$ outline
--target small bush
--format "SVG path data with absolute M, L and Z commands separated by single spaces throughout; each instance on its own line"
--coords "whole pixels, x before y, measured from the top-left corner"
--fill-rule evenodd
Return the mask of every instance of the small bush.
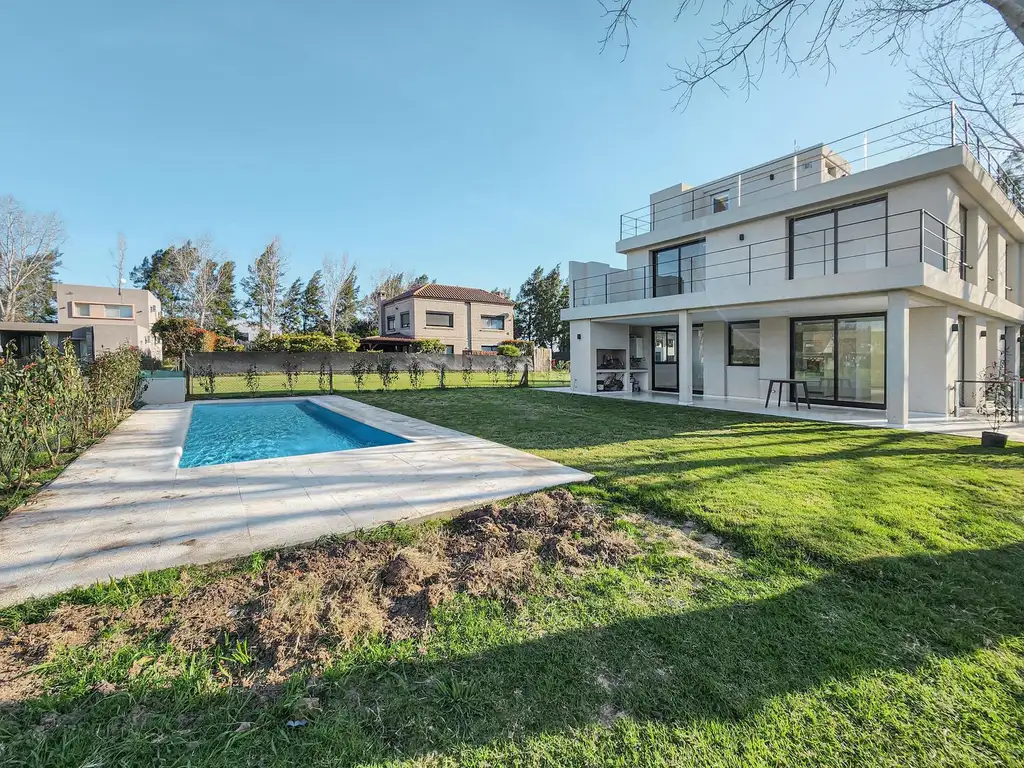
M 354 381 L 357 392 L 362 392 L 366 375 L 370 372 L 371 368 L 363 358 L 358 358 L 351 366 L 349 371 Z
M 442 343 L 439 339 L 423 339 L 415 341 L 411 345 L 411 351 L 415 353 L 446 353 L 446 345 Z
M 397 376 L 398 372 L 391 357 L 387 355 L 381 355 L 376 365 L 376 372 L 380 379 L 382 390 L 386 392 L 390 392 Z
M 255 364 L 250 364 L 245 375 L 245 384 L 252 397 L 256 397 L 257 394 L 260 388 L 260 377 L 257 368 Z
M 464 386 L 468 387 L 472 384 L 473 366 L 473 361 L 472 357 L 468 355 L 463 355 L 463 363 L 461 371 L 461 375 L 463 380 Z
M 492 386 L 497 387 L 499 384 L 499 378 L 501 373 L 501 369 L 496 358 L 489 361 L 486 371 L 491 380 Z
M 282 334 L 274 336 L 261 332 L 257 337 L 252 346 L 252 350 L 267 352 L 353 352 L 358 348 L 358 341 L 349 334 L 340 333 L 334 337 L 319 332 Z
M 505 343 L 498 346 L 496 351 L 499 356 L 511 358 L 516 358 L 522 356 L 523 353 L 519 346 L 511 343 Z
M 284 369 L 286 380 L 286 387 L 289 395 L 294 395 L 294 390 L 295 382 L 298 376 L 300 368 L 299 364 L 289 358 L 284 363 Z
M 407 370 L 410 382 L 410 387 L 413 389 L 419 389 L 424 371 L 422 364 L 413 356 L 409 361 Z

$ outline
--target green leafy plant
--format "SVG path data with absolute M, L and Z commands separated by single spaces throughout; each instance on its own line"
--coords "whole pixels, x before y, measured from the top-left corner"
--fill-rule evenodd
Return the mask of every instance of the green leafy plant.
M 321 394 L 327 393 L 329 386 L 329 376 L 328 365 L 326 359 L 321 359 L 319 367 L 318 378 L 318 388 Z
M 434 368 L 438 374 L 438 385 L 440 389 L 446 389 L 446 374 L 449 369 L 448 363 L 446 358 L 441 358 L 433 363 Z
M 376 365 L 376 371 L 381 383 L 382 390 L 389 393 L 397 377 L 397 370 L 391 357 L 387 355 L 381 355 Z
M 414 357 L 410 357 L 407 368 L 410 382 L 410 387 L 413 389 L 419 389 L 422 379 L 424 371 L 423 367 L 419 360 Z
M 204 368 L 199 369 L 199 377 L 200 386 L 206 394 L 214 395 L 216 386 L 216 374 L 213 365 L 209 364 Z
M 438 353 L 445 354 L 447 347 L 440 339 L 421 339 L 411 343 L 411 350 L 415 353 Z
M 245 385 L 249 392 L 251 397 L 256 397 L 260 388 L 260 378 L 257 367 L 254 362 L 249 366 L 245 374 Z
M 473 368 L 473 358 L 469 355 L 464 355 L 461 370 L 461 375 L 464 386 L 468 387 L 472 384 Z
M 350 365 L 349 372 L 353 379 L 357 392 L 362 392 L 365 382 L 365 378 L 370 369 L 364 358 L 359 358 Z
M 286 388 L 289 395 L 293 395 L 296 381 L 300 370 L 299 364 L 289 357 L 283 364 L 286 381 Z
M 520 357 L 523 353 L 519 346 L 511 343 L 503 343 L 498 346 L 496 351 L 499 356 L 514 358 Z
M 519 362 L 518 357 L 514 356 L 510 356 L 500 358 L 502 367 L 505 375 L 507 387 L 511 387 L 514 385 Z
M 496 359 L 491 359 L 486 367 L 486 371 L 491 381 L 492 386 L 497 387 L 499 384 L 499 380 L 501 372 L 501 368 Z

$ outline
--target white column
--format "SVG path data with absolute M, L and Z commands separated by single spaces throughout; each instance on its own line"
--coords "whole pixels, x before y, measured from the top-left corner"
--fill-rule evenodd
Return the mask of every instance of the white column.
M 677 348 L 679 392 L 678 397 L 680 404 L 689 405 L 693 404 L 692 377 L 692 325 L 690 316 L 688 311 L 684 310 L 678 313 L 678 333 Z
M 1020 378 L 1020 337 L 1021 333 L 1020 326 L 1016 325 L 1009 325 L 1005 327 L 1005 338 L 1006 360 L 1008 375 L 1015 380 Z
M 887 419 L 890 424 L 904 426 L 909 422 L 909 367 L 910 345 L 909 295 L 901 290 L 888 293 L 888 302 L 886 332 L 886 401 Z
M 1004 326 L 998 321 L 990 320 L 985 325 L 986 334 L 985 345 L 985 362 L 984 364 L 986 369 L 991 365 L 998 362 L 1000 357 L 1001 342 L 1000 337 L 1002 334 Z

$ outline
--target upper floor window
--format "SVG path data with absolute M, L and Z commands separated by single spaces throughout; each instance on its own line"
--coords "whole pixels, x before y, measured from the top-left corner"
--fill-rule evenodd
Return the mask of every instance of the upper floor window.
M 484 327 L 488 329 L 503 330 L 505 329 L 505 316 L 482 316 L 484 323 Z
M 109 319 L 132 319 L 134 315 L 133 307 L 126 305 L 104 305 L 104 316 Z
M 386 331 L 395 331 L 395 319 L 394 315 L 389 315 L 386 319 Z
M 654 296 L 666 296 L 705 290 L 705 252 L 706 244 L 703 239 L 695 242 L 656 251 L 652 254 L 653 268 L 652 290 Z
M 453 328 L 453 313 L 434 312 L 428 311 L 426 314 L 425 322 L 427 326 Z
M 91 306 L 87 304 L 76 303 L 74 306 L 76 315 L 84 317 L 89 317 L 91 314 Z
M 728 366 L 760 366 L 760 333 L 759 322 L 746 322 L 729 324 L 729 355 Z
M 400 315 L 400 326 L 402 329 L 406 329 L 410 327 L 410 312 L 401 312 Z
M 727 190 L 717 193 L 712 196 L 712 213 L 716 213 L 723 212 L 729 209 L 729 192 Z

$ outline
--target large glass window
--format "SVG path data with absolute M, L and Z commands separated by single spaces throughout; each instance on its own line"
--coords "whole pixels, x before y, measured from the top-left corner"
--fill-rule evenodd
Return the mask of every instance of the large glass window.
M 427 326 L 440 327 L 453 327 L 453 313 L 431 312 L 426 312 L 425 322 Z
M 729 325 L 729 357 L 728 366 L 760 366 L 760 330 L 758 321 L 751 323 L 734 323 Z
M 790 279 L 860 271 L 887 266 L 887 200 L 879 199 L 790 220 Z
M 83 303 L 76 303 L 75 306 L 76 315 L 83 317 L 89 317 L 91 312 L 91 305 Z
M 482 316 L 484 323 L 484 327 L 488 329 L 500 330 L 504 330 L 505 326 L 505 320 L 504 316 Z
M 400 326 L 402 329 L 406 329 L 410 328 L 410 312 L 400 312 Z
M 386 321 L 386 328 L 389 332 L 395 330 L 395 315 L 388 315 Z
M 885 323 L 883 315 L 866 317 L 841 317 L 794 320 L 792 324 L 793 377 L 807 381 L 809 399 L 826 404 L 847 404 L 872 407 L 885 407 Z
M 104 313 L 106 318 L 111 319 L 130 319 L 134 317 L 133 307 L 125 305 L 104 305 Z
M 653 252 L 654 284 L 654 297 L 696 292 L 705 290 L 706 264 L 705 250 L 707 245 L 703 240 Z

